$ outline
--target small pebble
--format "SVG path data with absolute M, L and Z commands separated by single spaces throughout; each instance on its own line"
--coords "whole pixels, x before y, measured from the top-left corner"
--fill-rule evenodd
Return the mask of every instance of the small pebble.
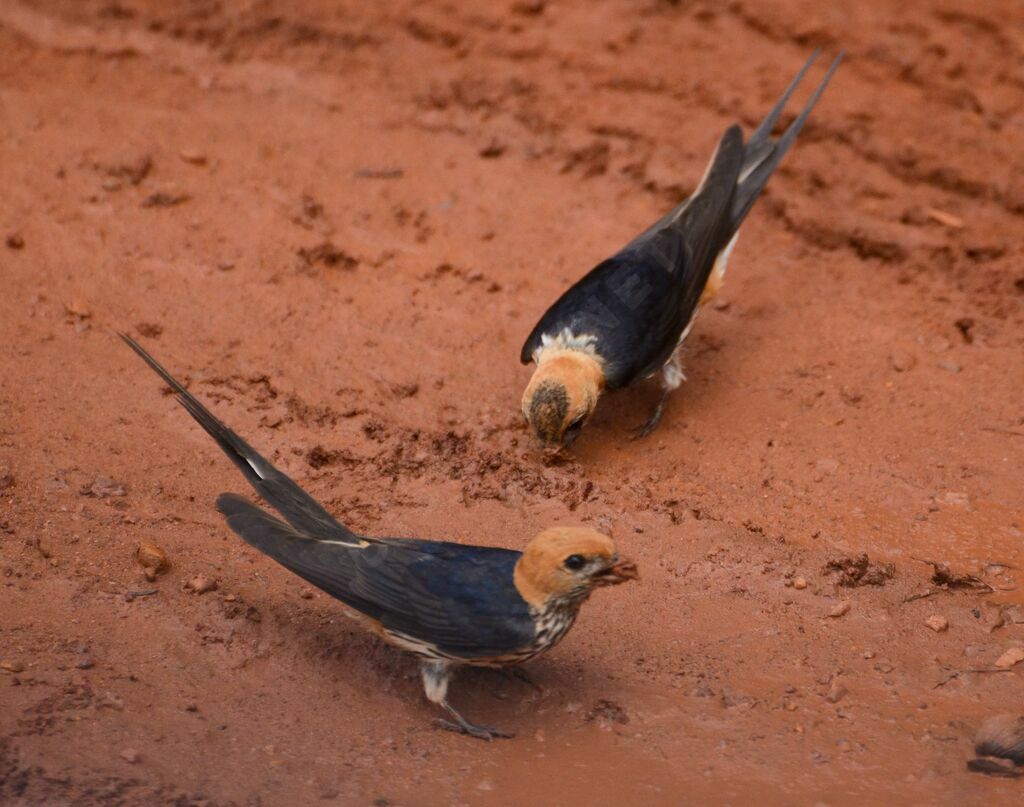
M 165 552 L 161 548 L 150 542 L 143 542 L 138 547 L 135 554 L 136 560 L 146 571 L 147 579 L 153 580 L 158 575 L 169 568 L 170 564 Z
M 133 748 L 126 748 L 120 752 L 120 757 L 132 765 L 140 761 L 140 756 L 139 752 Z
M 25 243 L 23 237 L 19 234 L 12 234 L 7 236 L 6 241 L 6 245 L 9 249 L 16 250 L 20 250 L 24 248 Z
M 315 596 L 312 590 L 305 588 L 299 592 L 301 598 L 306 599 L 311 599 Z
M 216 579 L 207 577 L 202 575 L 199 575 L 190 580 L 186 585 L 186 588 L 190 589 L 195 593 L 200 595 L 217 589 L 218 583 Z
M 1005 651 L 994 663 L 996 667 L 1005 669 L 1013 666 L 1024 660 L 1024 648 L 1019 647 L 1012 647 Z
M 906 372 L 914 368 L 917 363 L 916 357 L 910 353 L 899 351 L 901 352 L 894 352 L 890 357 L 890 364 L 893 370 L 897 372 Z
M 954 362 L 950 361 L 943 361 L 939 362 L 937 366 L 941 369 L 945 370 L 953 374 L 957 374 L 961 372 L 961 367 Z
M 793 588 L 800 590 L 806 589 L 808 584 L 805 578 L 797 576 L 793 581 Z
M 829 611 L 828 616 L 832 618 L 837 618 L 842 616 L 849 612 L 850 608 L 849 602 L 842 602 L 837 604 Z
M 847 688 L 836 681 L 833 681 L 825 697 L 826 701 L 830 703 L 837 703 L 843 699 L 849 692 Z
M 939 615 L 930 615 L 925 622 L 926 626 L 935 632 L 943 632 L 947 630 L 949 625 L 948 621 L 946 618 Z
M 0 669 L 4 670 L 11 673 L 18 673 L 23 672 L 25 668 L 23 664 L 19 662 L 11 660 L 0 661 Z

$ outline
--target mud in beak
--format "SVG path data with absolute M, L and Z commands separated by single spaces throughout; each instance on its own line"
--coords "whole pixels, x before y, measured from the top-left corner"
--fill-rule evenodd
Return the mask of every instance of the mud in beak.
M 631 561 L 623 559 L 617 561 L 602 571 L 594 575 L 592 579 L 597 586 L 605 586 L 616 585 L 639 578 L 638 570 L 635 563 Z

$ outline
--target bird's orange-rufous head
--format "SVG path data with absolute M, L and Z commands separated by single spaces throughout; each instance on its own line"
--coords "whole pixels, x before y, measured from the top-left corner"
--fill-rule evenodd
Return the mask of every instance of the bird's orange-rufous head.
M 545 352 L 539 359 L 538 365 L 523 395 L 522 411 L 534 432 L 547 449 L 557 451 L 571 445 L 594 410 L 604 385 L 604 375 L 600 362 L 593 354 L 577 350 L 565 349 Z
M 618 557 L 613 540 L 608 536 L 586 527 L 554 527 L 543 531 L 530 541 L 515 567 L 514 582 L 521 596 L 534 607 L 541 609 L 552 600 L 582 601 L 597 587 L 619 584 L 638 577 L 636 565 Z

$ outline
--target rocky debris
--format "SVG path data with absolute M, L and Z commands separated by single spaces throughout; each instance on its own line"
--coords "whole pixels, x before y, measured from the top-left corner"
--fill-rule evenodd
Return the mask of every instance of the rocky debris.
M 296 253 L 300 260 L 303 267 L 307 269 L 311 269 L 319 265 L 328 268 L 335 268 L 345 270 L 354 270 L 359 264 L 358 259 L 350 255 L 329 241 L 325 241 L 315 246 L 299 248 Z
M 947 630 L 949 626 L 948 620 L 944 616 L 934 614 L 925 619 L 925 624 L 928 628 L 937 633 L 943 632 Z
M 987 719 L 976 733 L 974 749 L 979 758 L 968 760 L 967 766 L 969 770 L 990 775 L 1012 778 L 1018 778 L 1024 774 L 1024 716 L 1009 714 L 1003 714 Z
M 5 242 L 7 247 L 12 250 L 20 250 L 24 248 L 25 244 L 23 237 L 20 234 L 14 233 L 7 236 Z
M 158 338 L 163 332 L 163 327 L 159 324 L 144 322 L 136 324 L 136 331 L 142 336 L 148 338 Z
M 139 762 L 141 758 L 140 753 L 135 749 L 130 747 L 123 749 L 120 753 L 120 757 L 127 762 L 131 764 L 135 764 Z
M 79 490 L 80 495 L 101 499 L 116 497 L 122 497 L 126 495 L 126 490 L 123 485 L 108 477 L 100 475 L 96 477 L 93 481 L 82 486 Z
M 214 590 L 218 589 L 218 582 L 216 579 L 202 575 L 198 575 L 187 582 L 184 587 L 186 590 L 190 590 L 196 594 L 201 595 Z
M 917 364 L 917 358 L 911 353 L 903 351 L 896 351 L 891 354 L 889 359 L 891 368 L 897 372 L 907 372 L 913 369 Z
M 598 721 L 608 727 L 614 724 L 626 724 L 630 721 L 628 715 L 624 707 L 611 700 L 605 699 L 600 699 L 595 704 L 583 717 L 588 722 Z
M 827 615 L 831 618 L 838 618 L 843 616 L 849 612 L 850 608 L 850 603 L 846 601 L 834 605 L 829 611 Z
M 165 208 L 177 206 L 191 199 L 191 195 L 183 192 L 168 191 L 164 190 L 151 193 L 141 203 L 141 208 Z
M 991 591 L 992 587 L 976 576 L 963 573 L 954 573 L 946 564 L 930 560 L 922 561 L 933 567 L 933 574 L 931 579 L 933 583 L 948 589 L 969 589 Z
M 205 154 L 197 150 L 191 149 L 181 149 L 178 155 L 182 161 L 195 166 L 202 166 L 206 164 L 207 158 Z
M 15 478 L 12 472 L 7 467 L 0 467 L 0 492 L 8 489 L 14 487 L 15 483 Z
M 1024 647 L 1016 646 L 1008 649 L 994 662 L 994 666 L 998 668 L 1007 669 L 1019 663 L 1024 660 Z
M 24 671 L 25 669 L 24 665 L 20 662 L 12 660 L 0 660 L 0 669 L 13 674 L 16 674 Z
M 867 554 L 864 553 L 858 556 L 847 556 L 831 559 L 825 564 L 823 570 L 824 574 L 839 574 L 837 584 L 841 586 L 854 587 L 870 585 L 878 586 L 883 585 L 895 576 L 895 567 L 893 563 L 879 564 L 871 563 Z
M 170 563 L 164 551 L 154 543 L 144 542 L 137 547 L 135 555 L 137 562 L 143 567 L 146 578 L 151 581 L 155 580 L 159 575 L 167 571 L 170 567 Z
M 807 588 L 808 584 L 805 578 L 801 576 L 793 578 L 792 585 L 793 588 L 799 590 L 803 590 Z
M 137 186 L 148 176 L 153 167 L 153 159 L 148 155 L 143 155 L 136 159 L 125 163 L 117 164 L 95 164 L 95 169 L 105 177 L 102 183 L 103 189 L 109 192 L 118 191 L 126 185 Z
M 842 700 L 850 691 L 837 680 L 833 680 L 830 685 L 828 691 L 825 696 L 825 700 L 829 703 L 835 704 Z

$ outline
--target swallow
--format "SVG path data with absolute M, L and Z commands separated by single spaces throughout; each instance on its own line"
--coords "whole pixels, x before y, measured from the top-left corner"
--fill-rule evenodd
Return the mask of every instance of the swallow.
M 541 532 L 521 551 L 412 538 L 379 538 L 357 535 L 335 519 L 314 499 L 218 419 L 128 334 L 121 337 L 176 394 L 176 399 L 227 455 L 260 496 L 281 515 L 281 519 L 234 493 L 222 493 L 215 504 L 231 529 L 249 544 L 347 606 L 357 619 L 390 643 L 419 657 L 426 697 L 451 717 L 437 721 L 441 727 L 483 739 L 514 736 L 497 728 L 470 723 L 448 701 L 447 693 L 452 672 L 460 666 L 513 667 L 554 647 L 572 626 L 581 606 L 595 589 L 637 579 L 636 565 L 618 557 L 612 538 L 585 527 L 554 527 Z
M 602 391 L 623 388 L 660 372 L 662 392 L 655 409 L 636 436 L 646 436 L 658 426 L 668 397 L 685 379 L 679 352 L 701 307 L 713 298 L 723 283 L 726 267 L 743 222 L 775 169 L 792 145 L 842 59 L 839 54 L 801 112 L 777 140 L 770 135 L 790 97 L 818 55 L 815 51 L 746 143 L 739 125 L 730 126 L 721 138 L 696 192 L 611 257 L 598 265 L 565 292 L 543 315 L 523 344 L 521 363 L 537 365 L 522 398 L 522 413 L 541 442 L 553 453 L 571 445 L 596 407 Z

